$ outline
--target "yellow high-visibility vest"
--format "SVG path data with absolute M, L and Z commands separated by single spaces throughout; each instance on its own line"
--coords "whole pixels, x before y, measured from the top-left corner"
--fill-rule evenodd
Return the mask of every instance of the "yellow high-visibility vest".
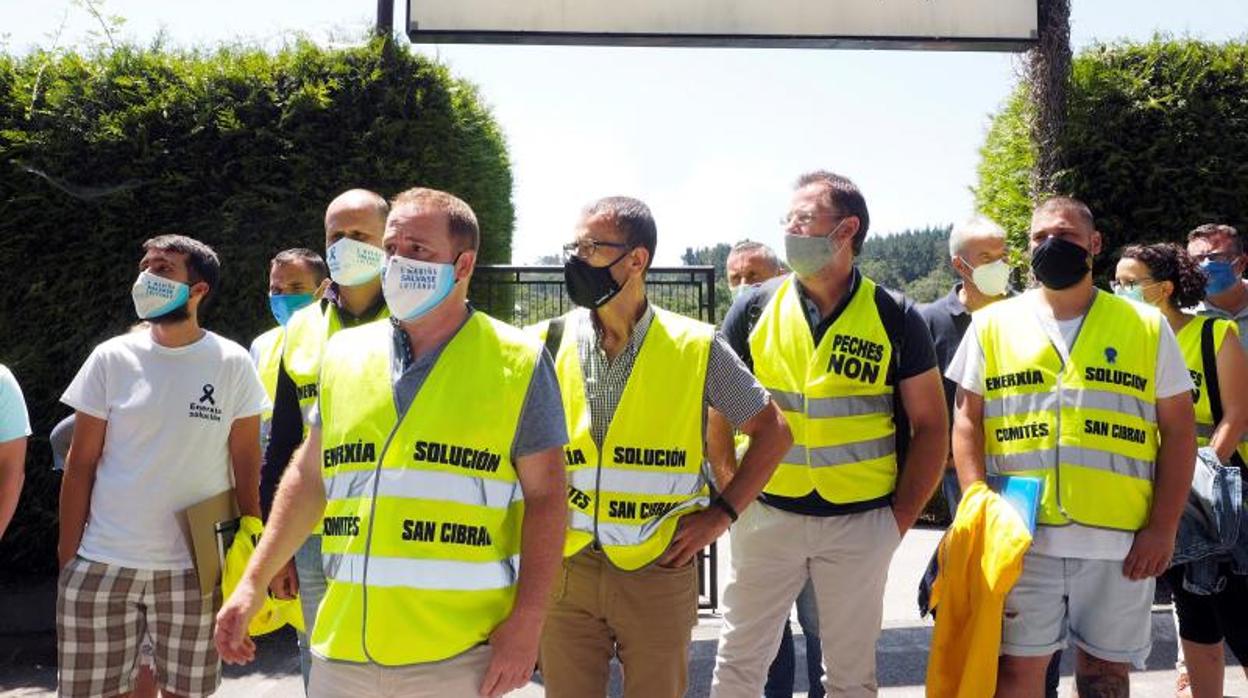
M 533 337 L 477 311 L 448 343 L 405 414 L 396 414 L 390 373 L 391 325 L 379 322 L 341 331 L 327 344 L 321 383 L 320 410 L 327 505 L 320 529 L 327 589 L 313 628 L 312 650 L 330 660 L 397 666 L 440 661 L 479 645 L 511 613 L 516 589 L 524 499 L 510 452 L 541 346 Z
M 272 411 L 285 338 L 284 328 L 280 325 L 262 333 L 253 343 L 259 350 L 257 370 L 268 400 L 268 406 L 261 412 L 261 454 L 266 453 L 271 427 Z
M 988 473 L 1044 478 L 1038 524 L 1055 527 L 1072 523 L 1136 532 L 1147 523 L 1153 495 L 1153 476 L 1158 447 L 1155 377 L 1162 317 L 1155 309 L 1098 291 L 1066 361 L 1041 326 L 1031 299 L 1024 296 L 995 303 L 975 313 L 973 321 L 985 358 L 984 431 Z
M 567 327 L 554 359 L 571 442 L 564 448 L 568 478 L 569 532 L 565 542 L 565 556 L 571 556 L 596 540 L 612 564 L 624 570 L 636 570 L 658 559 L 670 544 L 680 517 L 709 506 L 709 493 L 704 454 L 704 392 L 710 349 L 715 330 L 713 326 L 656 308 L 600 450 L 594 442 L 582 368 L 577 349 L 577 322 L 592 322 L 581 309 L 566 316 Z M 544 337 L 546 324 L 538 330 Z
M 303 420 L 305 437 L 312 407 L 316 404 L 322 355 L 326 342 L 343 327 L 337 307 L 327 301 L 323 300 L 301 309 L 292 315 L 285 328 L 286 336 L 282 354 L 282 361 L 285 371 L 294 384 Z M 389 317 L 388 309 L 383 303 L 374 321 Z
M 748 339 L 756 376 L 782 410 L 795 440 L 764 489 L 765 493 L 785 497 L 803 497 L 812 491 L 831 504 L 847 504 L 885 498 L 896 489 L 897 467 L 893 405 L 894 388 L 887 379 L 893 348 L 875 301 L 876 284 L 863 276 L 846 306 L 815 347 L 793 274 L 783 281 L 761 313 Z
M 1194 393 L 1197 439 L 1198 446 L 1208 446 L 1215 427 L 1208 392 L 1205 386 L 1206 379 L 1201 344 L 1202 331 L 1205 323 L 1212 321 L 1215 357 L 1222 347 L 1228 332 L 1236 338 L 1239 330 L 1233 321 L 1204 316 L 1194 316 L 1176 335 L 1186 365 L 1195 385 Z M 1248 432 L 1241 436 L 1237 450 L 1243 460 L 1248 463 Z

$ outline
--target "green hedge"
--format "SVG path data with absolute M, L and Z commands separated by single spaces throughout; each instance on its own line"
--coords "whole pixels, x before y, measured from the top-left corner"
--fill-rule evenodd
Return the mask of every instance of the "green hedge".
M 483 229 L 482 263 L 508 262 L 513 222 L 510 169 L 503 136 L 473 86 L 453 78 L 447 69 L 392 42 L 379 40 L 362 47 L 331 52 L 303 42 L 274 54 L 243 46 L 210 51 L 175 51 L 129 47 L 89 56 L 62 52 L 0 57 L 0 283 L 0 361 L 10 366 L 24 387 L 36 431 L 29 450 L 26 488 L 16 517 L 0 546 L 0 576 L 51 571 L 54 567 L 57 480 L 51 474 L 47 433 L 67 411 L 57 399 L 93 346 L 134 322 L 129 293 L 143 240 L 161 232 L 182 232 L 212 244 L 223 258 L 223 283 L 204 325 L 244 344 L 272 323 L 265 301 L 268 259 L 277 251 L 294 245 L 323 249 L 322 211 L 332 195 L 351 187 L 371 188 L 388 196 L 416 184 L 444 189 L 463 197 L 477 212 Z M 136 507 L 148 493 L 135 492 Z
M 1064 132 L 1065 168 L 1057 177 L 1057 191 L 1084 199 L 1095 213 L 1107 252 L 1097 261 L 1100 274 L 1116 262 L 1116 250 L 1126 243 L 1184 239 L 1187 232 L 1199 224 L 1218 220 L 1243 228 L 1248 221 L 1248 45 L 1242 42 L 1222 44 L 1160 38 L 1145 44 L 1096 45 L 1074 59 L 1067 126 Z M 976 196 L 979 207 L 1006 227 L 1016 248 L 1024 248 L 1031 207 L 1040 194 L 1030 191 L 1029 173 L 1034 159 L 1027 128 L 1030 108 L 1021 85 L 994 119 L 982 150 Z

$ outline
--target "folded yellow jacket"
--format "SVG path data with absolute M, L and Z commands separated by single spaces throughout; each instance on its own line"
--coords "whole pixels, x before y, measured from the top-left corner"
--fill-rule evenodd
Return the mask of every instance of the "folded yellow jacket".
M 976 482 L 964 493 L 954 521 L 941 541 L 938 552 L 939 572 L 932 589 L 932 605 L 937 613 L 926 678 L 926 693 L 929 698 L 989 698 L 995 691 L 1005 598 L 1021 573 L 1024 556 L 1033 538 L 1016 510 L 983 482 Z

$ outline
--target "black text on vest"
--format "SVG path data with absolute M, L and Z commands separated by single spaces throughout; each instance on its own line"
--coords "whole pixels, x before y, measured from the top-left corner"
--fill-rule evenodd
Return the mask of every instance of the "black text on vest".
M 851 335 L 835 334 L 832 339 L 831 351 L 827 371 L 847 378 L 869 384 L 875 383 L 879 379 L 884 352 L 884 345 Z
M 569 505 L 582 510 L 588 510 L 591 503 L 590 497 L 584 492 L 570 485 L 568 487 L 568 501 Z
M 296 387 L 296 392 L 297 400 L 301 402 L 316 398 L 318 395 L 318 386 L 315 382 L 309 384 L 301 385 Z
M 1189 369 L 1189 373 L 1195 386 L 1192 392 L 1194 403 L 1199 403 L 1201 396 L 1201 392 L 1203 381 L 1203 372 Z
M 609 500 L 609 516 L 618 519 L 647 519 L 661 517 L 679 505 L 678 503 L 666 502 L 639 502 L 616 500 Z
M 985 380 L 986 391 L 995 391 L 1011 387 L 1043 384 L 1044 379 L 1042 372 L 1038 370 L 1028 370 L 1020 372 L 1007 374 L 999 376 L 988 376 Z
M 434 542 L 481 547 L 492 545 L 492 540 L 486 527 L 477 525 L 468 525 L 455 522 L 442 522 L 439 528 L 436 521 L 407 519 L 403 521 L 401 537 L 402 541 L 421 542 Z
M 356 516 L 328 516 L 323 519 L 323 529 L 322 534 L 327 537 L 344 536 L 355 536 L 359 535 L 360 527 L 360 517 Z
M 328 468 L 350 463 L 374 463 L 376 459 L 376 449 L 374 443 L 358 441 L 353 443 L 347 443 L 325 449 L 323 453 L 323 467 Z
M 1100 367 L 1086 367 L 1085 372 L 1085 381 L 1096 382 L 1128 387 L 1138 391 L 1144 391 L 1149 380 L 1141 376 L 1125 371 Z
M 616 464 L 627 465 L 650 465 L 666 467 L 684 467 L 687 463 L 687 452 L 682 449 L 662 449 L 631 447 L 614 447 L 613 452 L 613 458 Z
M 501 456 L 490 451 L 468 447 L 425 441 L 416 441 L 413 450 L 413 460 L 441 464 L 445 464 L 472 470 L 488 472 L 497 472 L 501 463 Z
M 1090 435 L 1107 436 L 1116 439 L 1138 444 L 1145 444 L 1148 436 L 1144 430 L 1124 425 L 1097 420 L 1086 419 L 1084 423 L 1085 433 Z

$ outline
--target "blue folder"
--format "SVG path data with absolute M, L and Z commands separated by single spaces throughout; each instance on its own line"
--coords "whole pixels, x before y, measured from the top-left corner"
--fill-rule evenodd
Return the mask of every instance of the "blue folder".
M 1043 488 L 1043 479 L 1034 477 L 1008 476 L 988 476 L 987 483 L 990 489 L 999 494 L 1018 511 L 1029 531 L 1034 535 L 1036 527 L 1039 506 Z

